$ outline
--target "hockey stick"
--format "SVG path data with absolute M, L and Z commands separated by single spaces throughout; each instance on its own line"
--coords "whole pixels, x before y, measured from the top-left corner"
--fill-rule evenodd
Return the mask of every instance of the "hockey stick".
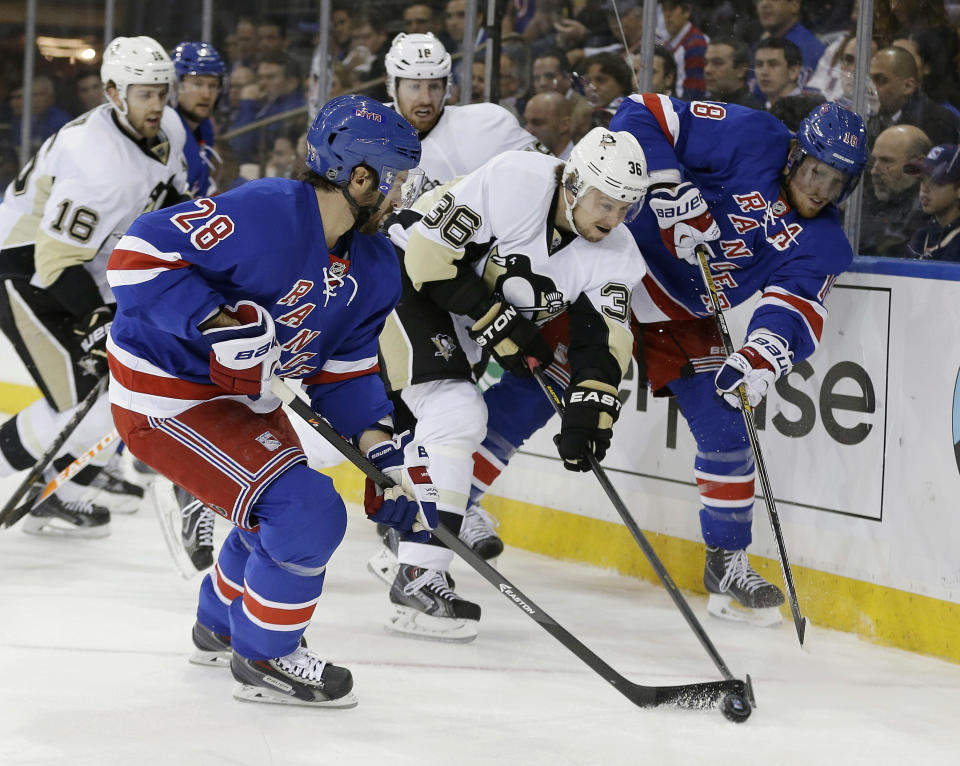
M 16 490 L 0 511 L 0 527 L 9 528 L 29 512 L 34 506 L 43 489 L 35 484 L 40 478 L 43 472 L 94 405 L 106 387 L 108 378 L 104 375 L 83 399 L 74 415 L 64 427 L 51 445 L 28 473 Z M 27 496 L 23 504 L 17 507 L 17 503 L 26 495 Z
M 725 679 L 729 680 L 734 677 L 669 573 L 629 511 L 593 453 L 587 453 L 587 459 L 594 474 L 625 524 L 654 570 L 666 590 L 707 653 Z M 557 415 L 562 418 L 564 410 L 562 402 L 535 360 L 530 359 L 530 368 L 536 380 L 551 403 Z
M 512 583 L 464 544 L 457 535 L 440 524 L 432 533 L 496 588 L 508 600 L 545 630 L 634 704 L 643 708 L 671 705 L 688 709 L 720 708 L 726 717 L 734 721 L 743 721 L 750 715 L 753 698 L 749 677 L 746 682 L 728 676 L 724 681 L 668 686 L 645 686 L 633 683 L 618 673 L 548 615 Z M 341 454 L 381 487 L 393 486 L 392 480 L 370 462 L 350 443 L 345 440 L 283 381 L 275 377 L 271 390 L 299 417 L 337 449 Z
M 782 572 L 787 590 L 790 607 L 800 646 L 804 645 L 806 621 L 800 610 L 797 594 L 772 490 L 763 458 L 755 425 L 753 410 L 749 402 L 745 386 L 741 383 L 737 388 L 743 419 L 754 456 L 756 467 L 768 514 L 769 521 L 774 534 L 778 550 Z M 718 292 L 708 264 L 709 251 L 702 245 L 698 245 L 696 251 L 701 273 L 709 295 L 726 354 L 729 358 L 735 351 L 720 302 Z
M 119 439 L 119 434 L 116 429 L 113 429 L 61 471 L 58 475 L 48 482 L 35 502 L 35 504 L 41 503 L 62 486 L 73 479 L 82 469 L 88 463 L 107 447 Z

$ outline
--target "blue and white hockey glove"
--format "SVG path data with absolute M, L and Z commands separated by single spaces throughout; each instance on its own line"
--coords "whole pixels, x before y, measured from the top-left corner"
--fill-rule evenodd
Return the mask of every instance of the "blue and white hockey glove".
M 276 342 L 274 321 L 268 312 L 254 302 L 244 300 L 238 302 L 236 306 L 223 306 L 221 311 L 237 320 L 240 324 L 226 327 L 215 327 L 203 330 L 203 335 L 211 345 L 210 360 L 210 377 L 212 382 L 232 394 L 259 396 L 269 389 L 273 372 L 279 360 L 281 351 Z
M 429 458 L 425 449 L 419 445 L 409 448 L 413 437 L 408 430 L 391 439 L 374 445 L 365 453 L 367 458 L 395 482 L 396 486 L 384 490 L 368 478 L 366 482 L 364 505 L 369 520 L 397 529 L 405 541 L 425 543 L 430 539 L 430 531 L 436 527 L 438 522 L 437 507 L 438 491 L 428 473 Z
M 677 257 L 693 265 L 697 265 L 696 246 L 720 239 L 720 231 L 699 189 L 689 182 L 684 182 L 672 188 L 660 188 L 650 192 L 648 198 L 650 206 L 656 216 L 661 232 L 661 237 L 667 249 Z
M 748 401 L 751 407 L 756 407 L 766 395 L 769 386 L 792 368 L 792 352 L 788 349 L 786 341 L 779 336 L 762 329 L 752 332 L 743 347 L 727 358 L 715 378 L 717 392 L 733 407 L 740 408 L 741 401 L 736 389 L 742 383 L 745 387 Z

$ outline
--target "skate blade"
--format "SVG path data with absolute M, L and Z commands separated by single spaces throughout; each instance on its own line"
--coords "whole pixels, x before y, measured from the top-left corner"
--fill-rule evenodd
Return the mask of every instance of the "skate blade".
M 109 524 L 87 527 L 76 526 L 55 517 L 39 517 L 28 514 L 22 523 L 21 527 L 24 533 L 36 536 L 95 539 L 104 538 L 110 535 L 111 529 Z
M 158 476 L 145 495 L 143 504 L 154 511 L 162 532 L 164 541 L 174 565 L 183 579 L 190 579 L 199 573 L 182 543 L 180 509 L 173 493 L 173 483 L 163 477 Z
M 269 689 L 238 682 L 233 688 L 233 697 L 242 701 L 301 706 L 315 708 L 340 709 L 352 708 L 358 706 L 358 700 L 352 691 L 341 697 L 330 700 L 324 700 L 308 701 L 278 692 L 273 692 Z
M 96 504 L 105 507 L 112 513 L 127 515 L 137 512 L 145 501 L 145 498 L 138 498 L 132 495 L 118 495 L 104 491 L 99 491 L 95 496 L 95 500 Z
M 395 612 L 384 625 L 385 630 L 391 634 L 410 638 L 450 643 L 465 643 L 474 640 L 478 635 L 477 621 L 453 618 L 442 618 L 429 615 L 411 608 L 395 605 Z
M 189 658 L 189 662 L 193 664 L 208 667 L 229 668 L 231 663 L 232 651 L 228 650 L 224 651 L 214 651 L 196 650 Z
M 773 607 L 758 609 L 751 609 L 740 604 L 727 594 L 710 594 L 708 602 L 708 612 L 713 616 L 730 621 L 746 623 L 758 627 L 776 627 L 782 623 L 782 615 L 779 607 Z
M 369 559 L 366 566 L 368 570 L 375 576 L 389 586 L 391 586 L 395 579 L 399 568 L 399 563 L 397 558 L 387 547 L 381 547 L 381 549 Z

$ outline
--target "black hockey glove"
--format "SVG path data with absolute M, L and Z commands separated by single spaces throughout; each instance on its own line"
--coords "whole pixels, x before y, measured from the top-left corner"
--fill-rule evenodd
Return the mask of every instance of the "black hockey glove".
M 591 471 L 587 455 L 592 454 L 599 462 L 603 459 L 612 440 L 612 427 L 619 414 L 621 406 L 616 387 L 596 380 L 585 380 L 567 388 L 564 394 L 564 412 L 561 423 L 561 432 L 554 439 L 565 468 L 572 471 Z
M 116 310 L 115 304 L 110 304 L 95 309 L 74 326 L 73 331 L 78 340 L 82 353 L 79 363 L 84 372 L 97 378 L 103 377 L 108 371 L 106 345 L 108 335 Z
M 495 300 L 483 316 L 475 322 L 469 331 L 469 335 L 479 346 L 489 351 L 503 369 L 517 375 L 529 377 L 530 373 L 525 358 L 531 356 L 535 358 L 545 367 L 553 361 L 553 353 L 540 333 L 536 324 L 522 315 L 514 306 L 502 300 Z

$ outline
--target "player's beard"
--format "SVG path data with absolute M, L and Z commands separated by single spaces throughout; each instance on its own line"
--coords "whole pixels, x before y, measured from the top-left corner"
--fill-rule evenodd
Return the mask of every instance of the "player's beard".
M 363 234 L 370 235 L 376 234 L 380 229 L 385 219 L 392 211 L 392 206 L 386 205 L 381 201 L 381 205 L 367 220 L 357 227 L 358 231 Z

